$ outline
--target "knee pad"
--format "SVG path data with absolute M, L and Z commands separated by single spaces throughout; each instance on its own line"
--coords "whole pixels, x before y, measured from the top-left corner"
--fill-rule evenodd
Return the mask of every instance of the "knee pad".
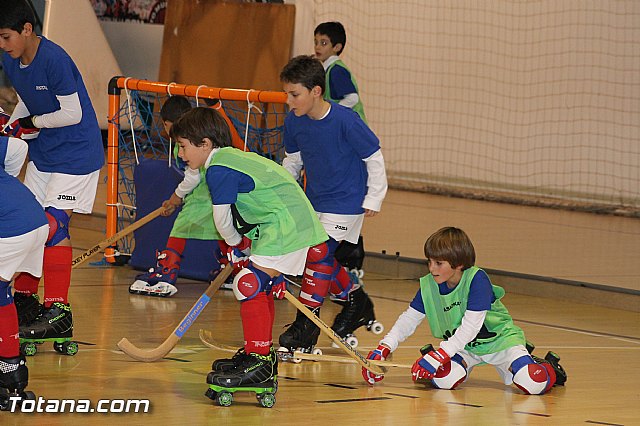
M 252 265 L 240 270 L 234 278 L 232 288 L 236 299 L 242 302 L 255 298 L 261 291 L 265 291 L 269 285 L 271 280 L 269 276 L 264 272 L 259 270 Z
M 466 379 L 467 371 L 463 364 L 463 359 L 458 353 L 452 357 L 450 362 L 445 364 L 437 370 L 436 375 L 431 380 L 432 385 L 437 388 L 453 390 Z
M 306 262 L 309 264 L 318 263 L 328 263 L 334 258 L 334 254 L 338 246 L 338 242 L 332 238 L 330 238 L 324 242 L 312 247 L 308 250 Z
M 362 236 L 360 236 L 356 245 L 347 241 L 341 241 L 335 251 L 335 258 L 340 264 L 350 270 L 353 269 L 362 269 L 362 267 L 365 255 Z
M 549 386 L 550 378 L 546 368 L 534 361 L 531 356 L 525 355 L 515 360 L 511 365 L 511 370 L 513 374 L 513 382 L 517 387 L 527 394 L 536 395 L 545 393 L 551 386 Z
M 49 232 L 45 247 L 51 247 L 56 245 L 65 239 L 70 238 L 69 231 L 70 216 L 65 211 L 52 207 L 46 207 L 45 212 L 49 225 Z
M 11 281 L 6 281 L 0 280 L 0 306 L 7 306 L 13 304 L 13 297 L 11 289 Z

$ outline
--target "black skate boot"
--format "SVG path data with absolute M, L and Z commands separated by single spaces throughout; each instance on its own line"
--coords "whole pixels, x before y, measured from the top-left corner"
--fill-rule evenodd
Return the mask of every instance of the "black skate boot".
M 208 374 L 207 381 L 209 388 L 205 395 L 211 399 L 217 401 L 219 405 L 228 406 L 232 404 L 234 391 L 254 391 L 258 400 L 263 407 L 271 408 L 275 403 L 275 394 L 277 390 L 277 356 L 272 348 L 268 356 L 252 353 L 243 355 L 236 366 L 226 371 L 217 372 L 213 371 Z
M 24 355 L 20 355 L 12 358 L 6 358 L 0 357 L 0 410 L 5 411 L 12 409 L 16 400 L 11 398 L 18 398 L 17 402 L 19 405 L 23 399 L 35 399 L 33 392 L 23 390 L 27 387 L 28 381 L 28 371 Z
M 39 301 L 39 298 L 37 294 L 27 295 L 19 292 L 15 292 L 14 297 L 14 303 L 17 311 L 19 326 L 26 326 L 38 317 L 42 311 L 43 308 Z
M 560 358 L 556 353 L 550 351 L 546 353 L 545 359 L 553 368 L 556 374 L 556 381 L 555 385 L 559 386 L 563 386 L 567 380 L 567 375 L 563 367 L 559 364 Z
M 75 355 L 78 350 L 78 346 L 76 342 L 71 341 L 73 333 L 73 320 L 70 306 L 55 301 L 49 308 L 44 308 L 40 316 L 34 320 L 31 324 L 20 328 L 21 353 L 30 356 L 37 354 L 37 344 L 47 341 L 53 341 L 54 348 L 57 352 L 69 355 Z
M 292 354 L 297 350 L 302 352 L 320 354 L 322 352 L 318 349 L 314 349 L 320 333 L 319 327 L 315 324 L 300 311 L 297 311 L 296 319 L 285 332 L 280 335 L 279 340 L 280 347 L 278 350 L 278 354 L 281 360 L 286 361 L 290 360 Z M 317 316 L 319 315 L 320 307 L 310 310 Z M 300 361 L 294 358 L 295 363 Z
M 245 353 L 244 347 L 242 347 L 230 358 L 226 358 L 215 360 L 212 364 L 212 368 L 213 372 L 219 372 L 228 371 L 236 367 L 242 363 L 245 357 L 250 356 Z
M 362 287 L 360 287 L 350 293 L 347 301 L 344 305 L 342 311 L 335 317 L 332 328 L 338 335 L 344 339 L 346 343 L 355 348 L 358 344 L 358 340 L 352 333 L 360 327 L 364 326 L 375 334 L 381 334 L 384 329 L 383 325 L 375 320 L 375 316 L 373 308 L 373 303 Z

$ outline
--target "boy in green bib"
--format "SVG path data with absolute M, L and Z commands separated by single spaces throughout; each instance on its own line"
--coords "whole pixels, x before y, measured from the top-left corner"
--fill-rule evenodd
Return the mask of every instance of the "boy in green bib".
M 506 385 L 514 384 L 527 394 L 544 394 L 554 385 L 564 385 L 567 375 L 558 363 L 559 357 L 550 351 L 544 360 L 531 356 L 527 350 L 524 332 L 515 324 L 501 300 L 505 293 L 501 287 L 493 285 L 485 272 L 475 265 L 475 250 L 468 236 L 459 228 L 445 227 L 432 234 L 425 243 L 424 252 L 428 262 L 430 274 L 420 279 L 420 288 L 407 310 L 400 315 L 390 332 L 382 339 L 377 349 L 369 353 L 368 359 L 385 359 L 408 337 L 413 333 L 426 316 L 433 336 L 442 340 L 438 349 L 430 349 L 414 363 L 412 370 L 412 380 L 428 379 L 434 387 L 442 389 L 454 389 L 467 378 L 473 368 L 483 363 L 493 365 Z M 383 379 L 363 369 L 363 376 L 368 383 L 372 384 Z
M 284 282 L 276 280 L 281 274 L 302 275 L 307 257 L 312 256 L 318 246 L 323 246 L 328 238 L 313 208 L 299 185 L 285 169 L 276 163 L 259 155 L 233 148 L 228 127 L 220 114 L 211 108 L 195 108 L 182 116 L 171 129 L 171 134 L 179 146 L 179 156 L 191 168 L 205 168 L 205 178 L 211 197 L 214 222 L 218 231 L 229 247 L 227 255 L 237 273 L 233 282 L 233 293 L 241 303 L 240 310 L 245 344 L 233 358 L 215 361 L 206 381 L 212 386 L 230 388 L 267 386 L 271 388 L 275 386 L 278 360 L 272 347 L 272 329 L 274 321 L 274 296 L 283 297 Z

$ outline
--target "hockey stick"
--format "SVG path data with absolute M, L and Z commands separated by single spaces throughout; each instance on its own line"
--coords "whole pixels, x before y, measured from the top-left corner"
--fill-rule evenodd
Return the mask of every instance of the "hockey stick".
M 154 349 L 148 350 L 140 349 L 130 342 L 126 338 L 122 338 L 117 344 L 118 348 L 131 357 L 139 361 L 148 362 L 154 362 L 164 357 L 172 350 L 194 322 L 209 302 L 211 298 L 219 289 L 231 273 L 233 269 L 232 267 L 225 267 L 211 283 L 167 339 L 161 345 Z
M 379 375 L 385 374 L 382 368 L 372 363 L 355 349 L 345 343 L 339 335 L 298 300 L 297 298 L 287 291 L 283 291 L 285 298 L 295 306 L 300 311 L 315 324 L 319 327 L 321 331 L 337 344 L 339 348 L 352 358 L 359 364 L 373 373 Z
M 349 357 L 332 355 L 317 354 L 313 354 L 296 351 L 291 356 L 293 358 L 317 361 L 333 362 L 353 364 L 358 364 L 355 360 Z M 203 344 L 213 349 L 220 350 L 226 352 L 233 353 L 237 352 L 237 348 L 217 342 L 213 338 L 212 331 L 200 329 L 199 336 Z M 373 364 L 385 368 L 393 367 L 400 368 L 412 368 L 413 365 L 397 363 L 385 360 L 368 360 Z
M 90 249 L 72 260 L 72 269 L 83 263 L 98 252 L 107 248 L 117 241 L 133 232 L 157 217 L 165 210 L 164 207 L 160 207 L 155 210 L 108 238 L 100 242 Z

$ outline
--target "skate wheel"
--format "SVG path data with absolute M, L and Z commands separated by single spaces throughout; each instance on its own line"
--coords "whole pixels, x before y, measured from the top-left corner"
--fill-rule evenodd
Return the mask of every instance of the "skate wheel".
M 322 350 L 318 348 L 314 348 L 312 352 L 310 352 L 314 355 L 321 355 L 323 354 Z
M 24 391 L 24 394 L 23 399 L 26 400 L 35 400 L 36 398 L 34 392 L 30 391 Z
M 26 356 L 34 356 L 37 352 L 37 347 L 35 343 L 31 342 L 27 342 L 20 345 L 20 349 L 22 353 Z
M 290 358 L 290 359 L 292 363 L 293 362 L 295 364 L 300 364 L 302 361 L 302 359 L 294 357 Z
M 344 339 L 346 344 L 352 347 L 352 348 L 356 348 L 357 347 L 359 342 L 356 336 L 352 335 L 351 335 L 349 336 L 348 336 Z
M 74 356 L 78 351 L 78 345 L 77 343 L 72 341 L 67 341 L 69 342 L 64 342 L 62 345 L 63 353 L 70 356 Z
M 233 401 L 233 397 L 232 393 L 224 391 L 221 392 L 217 394 L 216 400 L 219 405 L 227 407 L 231 405 Z
M 267 392 L 258 397 L 258 399 L 262 407 L 267 408 L 272 408 L 275 404 L 276 399 L 274 394 Z
M 384 326 L 379 322 L 375 321 L 371 326 L 371 330 L 374 334 L 378 335 L 382 333 L 384 330 Z

